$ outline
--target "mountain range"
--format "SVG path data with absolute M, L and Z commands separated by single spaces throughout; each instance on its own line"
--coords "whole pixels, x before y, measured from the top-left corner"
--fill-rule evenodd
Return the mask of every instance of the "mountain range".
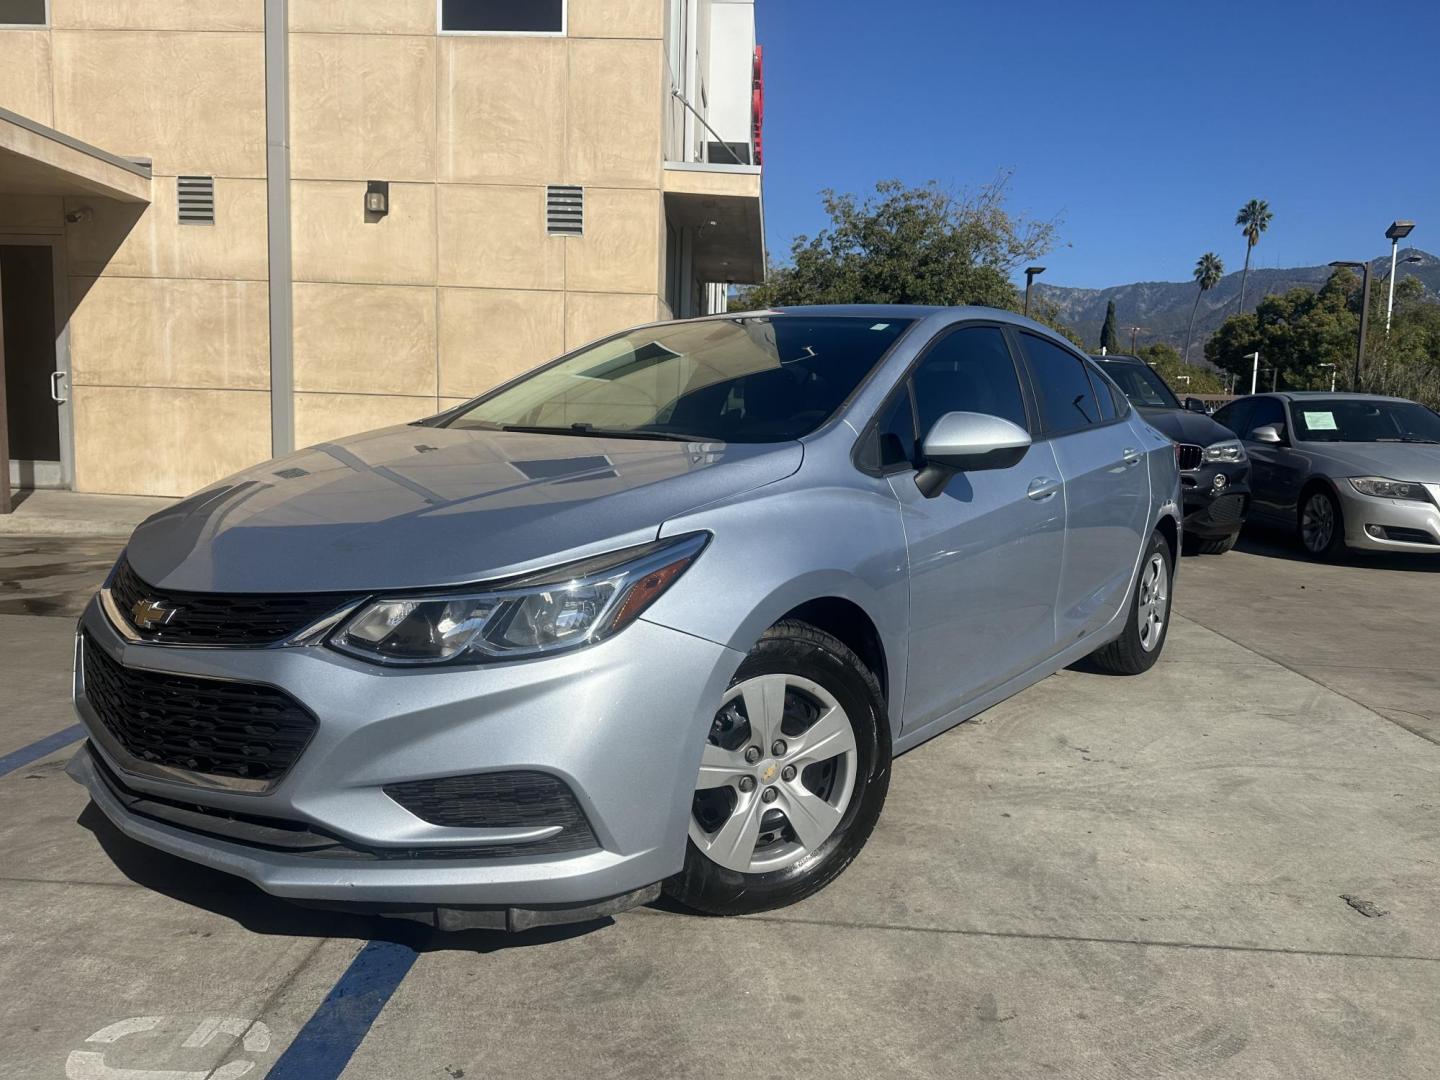
M 1089 347 L 1098 351 L 1100 334 L 1108 302 L 1114 300 L 1122 344 L 1129 349 L 1130 327 L 1142 327 L 1136 338 L 1138 346 L 1163 341 L 1181 350 L 1198 286 L 1192 282 L 1143 282 L 1098 289 L 1089 289 L 1034 283 L 1034 295 L 1056 306 L 1059 319 L 1077 331 Z M 1242 272 L 1237 271 L 1225 275 L 1215 287 L 1205 292 L 1199 303 L 1189 360 L 1203 363 L 1203 342 L 1237 309 Z M 1326 265 L 1281 269 L 1252 267 L 1246 284 L 1245 309 L 1250 312 L 1264 296 L 1298 287 L 1319 289 L 1333 271 Z M 1397 281 L 1413 275 L 1420 280 L 1429 294 L 1440 294 L 1440 258 L 1415 248 L 1400 249 Z M 1372 261 L 1372 289 L 1388 288 L 1389 252 Z

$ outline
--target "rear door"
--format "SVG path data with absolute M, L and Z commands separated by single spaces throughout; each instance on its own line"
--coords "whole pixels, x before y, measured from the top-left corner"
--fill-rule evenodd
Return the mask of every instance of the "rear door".
M 1108 387 L 1097 378 L 1093 384 L 1085 359 L 1052 339 L 1021 330 L 1017 335 L 1028 368 L 1044 434 L 1052 448 L 1064 485 L 1066 529 L 1056 613 L 1056 643 L 1061 649 L 1110 621 L 1125 601 L 1142 546 L 1149 540 L 1150 485 L 1144 448 L 1127 415 L 1120 417 Z
M 922 727 L 1054 653 L 1054 612 L 1063 547 L 1064 515 L 1057 466 L 1049 444 L 1039 440 L 1018 464 L 1008 469 L 957 473 L 938 496 L 926 499 L 916 486 L 917 445 L 939 417 L 955 410 L 997 415 L 1033 431 L 1018 367 L 1001 328 L 990 324 L 967 324 L 940 333 L 878 417 L 882 467 L 902 508 L 910 568 L 910 634 L 904 730 Z

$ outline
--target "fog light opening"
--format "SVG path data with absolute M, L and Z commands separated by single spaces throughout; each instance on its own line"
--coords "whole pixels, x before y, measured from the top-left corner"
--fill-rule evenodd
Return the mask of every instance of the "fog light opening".
M 1382 540 L 1387 539 L 1386 531 L 1383 526 L 1372 524 L 1366 524 L 1366 533 L 1373 538 Z
M 1213 479 L 1212 484 L 1213 490 L 1217 492 L 1224 490 L 1228 485 L 1228 479 L 1226 475 L 1222 473 L 1217 473 Z

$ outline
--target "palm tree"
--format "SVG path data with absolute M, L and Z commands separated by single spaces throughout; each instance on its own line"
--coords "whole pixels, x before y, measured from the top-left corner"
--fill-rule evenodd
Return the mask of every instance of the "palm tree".
M 1250 199 L 1237 213 L 1235 224 L 1242 227 L 1242 232 L 1247 240 L 1246 256 L 1239 297 L 1237 313 L 1243 313 L 1245 287 L 1247 279 L 1251 253 L 1261 234 L 1266 231 L 1273 215 L 1266 200 Z
M 1204 292 L 1214 287 L 1223 277 L 1224 269 L 1222 260 L 1214 252 L 1207 252 L 1198 259 L 1192 275 L 1199 287 L 1187 330 L 1185 348 L 1182 354 L 1182 362 L 1189 364 L 1188 354 L 1198 305 Z

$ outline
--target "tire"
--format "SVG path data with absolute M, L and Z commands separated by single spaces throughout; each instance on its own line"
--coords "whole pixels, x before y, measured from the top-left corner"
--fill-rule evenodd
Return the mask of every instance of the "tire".
M 692 806 L 684 869 L 664 883 L 666 893 L 689 909 L 712 915 L 741 915 L 790 905 L 826 886 L 854 860 L 870 835 L 883 806 L 890 776 L 891 743 L 884 698 L 877 680 L 853 652 L 834 637 L 802 622 L 784 621 L 768 629 L 735 673 L 709 735 Z M 759 748 L 758 761 L 747 760 L 745 751 Z M 751 725 L 751 709 L 762 715 L 759 724 Z M 776 739 L 786 744 L 777 754 Z
M 1344 522 L 1340 505 L 1335 495 L 1325 487 L 1317 486 L 1304 493 L 1297 513 L 1296 536 L 1302 549 L 1312 558 L 1318 560 L 1337 560 L 1346 552 Z
M 1167 637 L 1171 611 L 1170 583 L 1173 578 L 1173 560 L 1167 539 L 1158 530 L 1153 533 L 1142 560 L 1140 572 L 1128 606 L 1124 630 L 1120 637 L 1093 653 L 1090 658 L 1099 668 L 1111 674 L 1134 675 L 1148 671 L 1158 659 Z
M 1198 544 L 1198 553 L 1216 555 L 1225 553 L 1233 549 L 1237 542 L 1239 534 L 1237 533 L 1218 539 L 1211 539 L 1201 540 Z

